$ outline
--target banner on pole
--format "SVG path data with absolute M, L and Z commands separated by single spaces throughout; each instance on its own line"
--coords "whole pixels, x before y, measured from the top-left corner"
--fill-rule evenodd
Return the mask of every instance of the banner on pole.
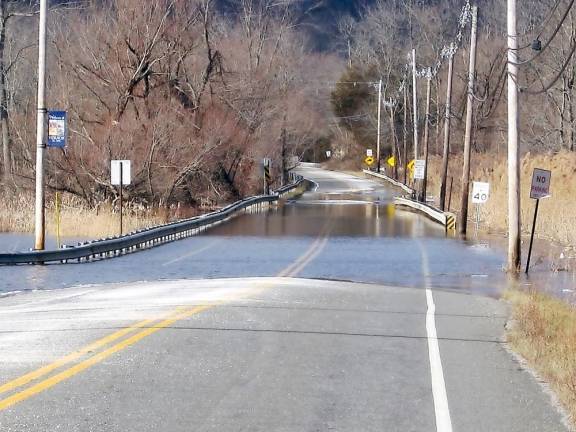
M 67 115 L 65 111 L 48 111 L 48 137 L 47 146 L 50 147 L 64 148 L 66 145 L 66 136 L 67 132 L 66 119 Z

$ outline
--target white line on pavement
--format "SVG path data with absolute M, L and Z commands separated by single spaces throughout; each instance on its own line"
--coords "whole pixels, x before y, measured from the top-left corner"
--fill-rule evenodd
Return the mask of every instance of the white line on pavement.
M 423 275 L 425 282 L 427 306 L 426 324 L 432 387 L 436 421 L 436 428 L 437 432 L 452 432 L 452 425 L 444 377 L 435 321 L 435 306 L 429 273 L 429 264 L 427 252 L 421 242 L 418 242 L 421 250 Z

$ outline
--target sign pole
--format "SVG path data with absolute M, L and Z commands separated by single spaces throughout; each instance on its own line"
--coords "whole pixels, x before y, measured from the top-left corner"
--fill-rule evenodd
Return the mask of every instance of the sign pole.
M 533 172 L 530 193 L 530 198 L 536 200 L 531 236 L 525 272 L 528 275 L 535 232 L 540 199 L 550 197 L 551 171 L 538 168 L 535 168 Z
M 536 202 L 534 215 L 532 229 L 531 237 L 530 241 L 528 254 L 526 266 L 525 273 L 528 274 L 531 257 L 532 250 L 534 237 L 536 226 L 539 204 L 540 199 L 536 199 Z
M 123 232 L 123 163 L 121 162 L 119 167 L 120 173 L 119 195 L 120 217 L 120 236 L 122 236 Z
M 478 238 L 479 229 L 481 220 L 480 217 L 480 204 L 476 204 L 475 226 L 475 237 Z

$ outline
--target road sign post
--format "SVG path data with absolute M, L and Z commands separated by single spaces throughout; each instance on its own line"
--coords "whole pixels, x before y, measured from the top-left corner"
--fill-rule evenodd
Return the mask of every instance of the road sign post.
M 423 180 L 425 175 L 425 167 L 426 165 L 425 160 L 415 160 L 414 163 L 414 179 L 417 180 Z
M 413 164 L 414 170 L 414 177 L 413 175 L 414 180 L 423 180 L 425 176 L 425 170 L 426 164 L 425 160 L 414 160 L 414 166 Z
M 119 186 L 119 202 L 120 224 L 120 237 L 123 233 L 123 189 L 124 185 L 129 185 L 131 182 L 131 160 L 111 160 L 111 184 L 115 186 Z
M 414 175 L 413 177 L 415 182 L 414 187 L 416 194 L 416 200 L 423 200 L 424 203 L 427 198 L 422 196 L 417 192 L 418 184 L 416 184 L 416 180 L 424 180 L 426 175 L 426 160 L 414 160 Z
M 551 171 L 535 168 L 533 174 L 530 194 L 530 198 L 536 200 L 533 222 L 528 254 L 525 272 L 528 275 L 531 257 L 536 226 L 540 199 L 549 197 L 550 193 Z

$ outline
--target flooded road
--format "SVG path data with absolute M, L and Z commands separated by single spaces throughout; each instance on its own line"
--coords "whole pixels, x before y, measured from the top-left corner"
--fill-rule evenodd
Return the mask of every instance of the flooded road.
M 502 253 L 480 244 L 446 237 L 443 228 L 424 217 L 395 209 L 392 203 L 393 191 L 373 181 L 307 166 L 302 173 L 314 183 L 314 187 L 300 198 L 284 202 L 267 212 L 243 215 L 207 231 L 202 235 L 124 257 L 85 264 L 8 267 L 0 267 L 0 292 L 4 293 L 106 283 L 233 277 L 273 276 L 292 261 L 320 236 L 327 237 L 323 249 L 299 276 L 309 278 L 367 282 L 412 287 L 422 287 L 421 269 L 423 252 L 429 257 L 432 286 L 438 288 L 497 296 L 506 281 L 501 267 L 504 260 Z
M 493 298 L 505 287 L 504 255 L 482 243 L 446 238 L 443 228 L 421 216 L 392 207 L 392 191 L 373 181 L 307 166 L 301 172 L 315 184 L 309 193 L 260 214 L 244 214 L 197 236 L 126 256 L 85 264 L 0 267 L 0 288 L 4 293 L 0 325 L 0 422 L 3 431 L 190 431 L 408 431 L 567 432 L 560 414 L 532 376 L 517 363 L 501 342 L 509 311 L 505 303 Z M 6 293 L 34 290 L 22 296 Z

